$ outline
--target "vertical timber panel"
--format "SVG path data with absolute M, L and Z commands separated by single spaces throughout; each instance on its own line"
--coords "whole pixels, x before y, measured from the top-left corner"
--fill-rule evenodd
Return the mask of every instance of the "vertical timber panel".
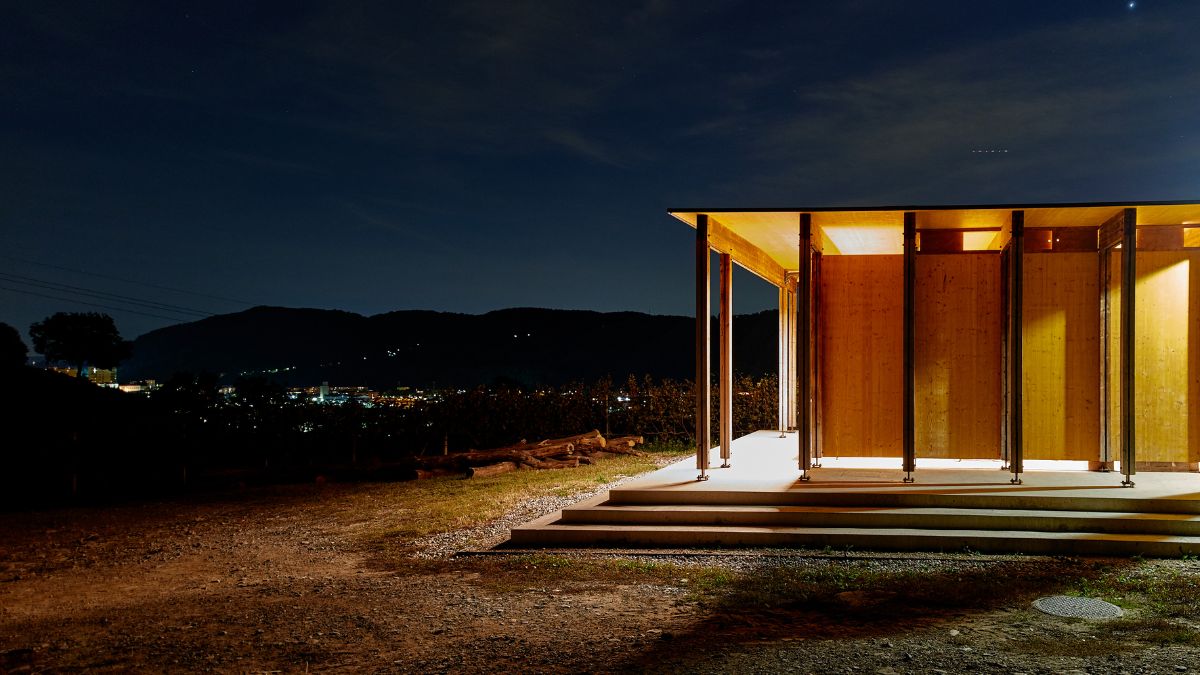
M 1103 244 L 1098 252 L 1098 269 L 1099 316 L 1098 329 L 1099 365 L 1100 386 L 1099 391 L 1099 469 L 1106 471 L 1111 470 L 1114 456 L 1110 424 L 1111 406 L 1110 367 L 1110 338 L 1112 331 L 1112 309 L 1110 288 L 1112 251 Z
M 778 329 L 778 380 L 777 384 L 778 424 L 781 437 L 785 434 L 788 428 L 788 390 L 789 335 L 788 306 L 789 294 L 787 290 L 786 279 L 779 290 Z
M 1188 398 L 1189 424 L 1189 463 L 1200 463 L 1200 251 L 1189 251 L 1188 256 L 1189 273 L 1188 336 L 1187 348 L 1188 352 L 1189 391 Z
M 824 389 L 821 383 L 821 377 L 824 366 L 822 361 L 824 357 L 821 338 L 823 327 L 823 299 L 821 295 L 821 279 L 823 267 L 823 255 L 819 251 L 814 254 L 812 290 L 813 294 L 813 323 L 812 350 L 814 399 L 813 404 L 814 448 L 815 466 L 820 466 L 820 460 L 824 455 L 823 423 L 824 411 L 823 401 Z
M 797 345 L 796 336 L 796 324 L 797 296 L 794 283 L 789 286 L 788 317 L 788 343 L 787 386 L 788 390 L 787 403 L 788 407 L 787 414 L 787 420 L 788 428 L 793 430 L 797 428 L 797 398 L 798 392 L 796 362 Z
M 1135 382 L 1136 324 L 1136 209 L 1125 209 L 1123 215 L 1121 267 L 1120 364 L 1121 428 L 1121 471 L 1125 476 L 1124 485 L 1133 486 L 1132 476 L 1136 471 Z
M 1105 374 L 1107 382 L 1107 425 L 1109 450 L 1112 463 L 1120 460 L 1121 454 L 1121 373 L 1120 364 L 1121 352 L 1120 348 L 1121 332 L 1121 249 L 1109 249 L 1107 253 L 1109 257 L 1109 276 L 1106 290 L 1110 311 L 1109 332 L 1104 347 L 1108 354 L 1109 368 Z
M 1010 276 L 1011 272 L 1010 256 L 1012 248 L 1010 243 L 1001 250 L 1000 259 L 1000 268 L 1001 290 L 1000 294 L 1001 330 L 1001 395 L 1000 446 L 1002 461 L 1006 466 L 1009 460 L 1011 443 L 1009 431 L 1011 424 L 1010 396 L 1009 389 L 1011 382 L 1009 366 L 1010 342 L 1012 338 L 1012 332 L 1009 291 L 1011 282 Z
M 720 254 L 719 342 L 719 419 L 720 453 L 723 468 L 728 469 L 733 435 L 732 403 L 733 399 L 732 334 L 733 321 L 732 292 L 732 259 L 730 254 L 724 253 Z
M 1023 313 L 1024 374 L 1022 381 L 1024 403 L 1023 432 L 1026 459 L 1098 461 L 1100 441 L 1098 428 L 1100 375 L 1097 365 L 1101 360 L 1099 323 L 1096 319 L 1096 299 L 1099 295 L 1099 258 L 1096 253 L 1032 253 L 1024 256 Z
M 822 425 L 823 449 L 827 456 L 901 457 L 902 453 L 903 399 L 903 257 L 898 255 L 823 255 L 819 282 L 822 301 L 820 338 L 822 361 L 820 372 L 823 406 Z
M 919 254 L 916 260 L 916 320 L 919 336 L 915 357 L 916 369 L 916 448 L 918 456 L 946 458 L 1000 458 L 1001 391 L 1001 319 L 998 298 L 1000 294 L 1000 256 L 993 253 L 964 253 L 960 254 Z
M 1194 373 L 1192 366 L 1197 345 L 1188 339 L 1194 335 L 1196 301 L 1189 292 L 1194 272 L 1191 258 L 1197 254 L 1184 251 L 1139 251 L 1137 255 L 1137 270 L 1135 326 L 1135 419 L 1137 462 L 1143 464 L 1169 463 L 1179 465 L 1194 461 L 1190 438 L 1194 421 L 1190 418 L 1200 413 L 1192 396 Z
M 711 445 L 711 409 L 710 405 L 711 389 L 711 350 L 710 255 L 708 224 L 708 216 L 700 213 L 697 217 L 697 227 L 695 248 L 696 338 L 695 424 L 696 432 L 698 478 L 705 478 L 709 463 L 709 453 Z

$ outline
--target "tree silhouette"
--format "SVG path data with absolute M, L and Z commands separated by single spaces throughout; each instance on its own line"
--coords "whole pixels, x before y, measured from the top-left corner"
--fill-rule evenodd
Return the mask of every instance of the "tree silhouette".
M 22 340 L 19 331 L 11 325 L 0 322 L 0 369 L 14 368 L 25 364 L 28 351 L 26 346 Z
M 131 354 L 131 344 L 122 339 L 111 316 L 100 313 L 73 313 L 59 312 L 31 326 L 29 333 L 36 351 L 44 355 L 48 361 L 63 361 L 76 367 L 78 374 L 82 376 L 85 366 L 90 365 L 96 368 L 114 368 Z

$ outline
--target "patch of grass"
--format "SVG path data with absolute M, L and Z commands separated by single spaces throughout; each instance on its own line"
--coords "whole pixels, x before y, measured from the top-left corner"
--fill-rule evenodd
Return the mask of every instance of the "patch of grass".
M 1046 657 L 1075 657 L 1085 653 L 1093 656 L 1128 653 L 1137 649 L 1136 645 L 1113 639 L 1095 640 L 1083 640 L 1076 638 L 1033 636 L 1009 643 L 1009 647 L 1024 654 Z
M 1194 572 L 1164 567 L 1153 562 L 1135 560 L 1117 565 L 1101 567 L 1096 574 L 1079 578 L 1066 590 L 1069 594 L 1097 597 L 1127 609 L 1135 609 L 1147 615 L 1171 617 L 1200 617 L 1200 576 Z
M 1176 623 L 1160 617 L 1151 618 L 1126 618 L 1107 623 L 1105 627 L 1112 636 L 1131 638 L 1141 642 L 1163 646 L 1168 645 L 1200 646 L 1200 632 L 1190 627 Z
M 873 634 L 903 630 L 965 612 L 986 611 L 1008 606 L 1024 605 L 1040 595 L 1062 592 L 1065 586 L 1077 578 L 1097 575 L 1096 563 L 1076 560 L 1034 561 L 1016 558 L 997 562 L 973 560 L 965 555 L 960 562 L 947 566 L 932 567 L 916 563 L 910 567 L 880 566 L 868 560 L 829 561 L 820 565 L 795 565 L 767 560 L 745 572 L 723 578 L 715 576 L 702 579 L 691 587 L 691 597 L 713 618 L 715 628 L 753 626 L 759 633 L 791 630 L 786 626 L 804 625 L 813 638 Z
M 632 558 L 608 558 L 543 554 L 526 554 L 473 560 L 465 568 L 481 573 L 476 582 L 494 592 L 520 592 L 531 589 L 551 586 L 570 592 L 600 585 L 629 584 L 645 584 L 688 588 L 692 597 L 724 588 L 737 577 L 733 573 L 721 568 L 683 566 L 670 562 Z
M 595 490 L 596 486 L 624 476 L 637 475 L 656 469 L 656 458 L 684 457 L 684 453 L 673 447 L 647 446 L 648 457 L 623 456 L 597 459 L 594 464 L 570 469 L 523 470 L 480 479 L 436 478 L 394 484 L 377 497 L 384 503 L 377 505 L 395 514 L 381 525 L 363 535 L 371 547 L 382 549 L 402 548 L 416 538 L 457 529 L 474 527 L 493 520 L 528 499 L 546 496 L 566 496 Z

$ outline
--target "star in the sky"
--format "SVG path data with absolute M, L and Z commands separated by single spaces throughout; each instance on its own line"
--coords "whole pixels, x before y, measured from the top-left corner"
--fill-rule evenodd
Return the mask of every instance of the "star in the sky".
M 1137 4 L 1135 0 L 1130 0 L 1127 4 L 1127 9 L 1132 10 L 1136 9 Z

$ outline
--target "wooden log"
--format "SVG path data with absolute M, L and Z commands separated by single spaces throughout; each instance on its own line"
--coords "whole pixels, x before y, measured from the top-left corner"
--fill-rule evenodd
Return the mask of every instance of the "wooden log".
M 610 443 L 606 448 L 604 452 L 614 454 L 637 456 L 646 456 L 646 453 L 635 449 L 630 445 L 626 444 L 614 444 Z
M 541 458 L 572 454 L 574 447 L 568 443 L 555 443 L 557 444 L 540 445 L 522 444 L 489 450 L 454 453 L 447 455 L 425 457 L 419 458 L 419 463 L 426 468 L 433 468 L 449 466 L 481 466 L 493 464 L 503 461 L 515 461 L 520 462 L 527 457 Z
M 408 476 L 415 480 L 428 479 L 440 477 L 457 476 L 462 476 L 463 472 L 450 469 L 423 469 L 419 468 L 413 470 Z
M 579 458 L 573 458 L 569 460 L 537 459 L 531 458 L 532 463 L 527 464 L 534 468 L 541 469 L 576 468 L 579 466 Z
M 641 436 L 624 436 L 620 437 L 616 437 L 608 440 L 608 444 L 627 444 L 631 446 L 642 444 L 644 444 L 644 438 Z
M 544 440 L 534 444 L 523 442 L 505 447 L 417 458 L 418 471 L 425 471 L 430 475 L 448 475 L 465 472 L 471 473 L 471 467 L 483 468 L 506 463 L 541 468 L 561 468 L 578 466 L 581 457 L 597 453 L 603 453 L 611 446 L 617 446 L 608 454 L 644 455 L 632 448 L 645 440 L 640 436 L 626 436 L 608 440 L 596 429 L 582 434 L 561 438 Z M 588 460 L 583 463 L 592 463 Z
M 536 444 L 539 446 L 551 444 L 569 443 L 576 447 L 593 447 L 597 446 L 601 448 L 605 446 L 606 440 L 598 430 L 594 430 L 581 434 L 555 439 L 548 439 Z
M 517 470 L 520 466 L 517 462 L 506 461 L 498 463 L 484 466 L 472 467 L 467 472 L 467 478 L 480 478 L 493 476 Z

